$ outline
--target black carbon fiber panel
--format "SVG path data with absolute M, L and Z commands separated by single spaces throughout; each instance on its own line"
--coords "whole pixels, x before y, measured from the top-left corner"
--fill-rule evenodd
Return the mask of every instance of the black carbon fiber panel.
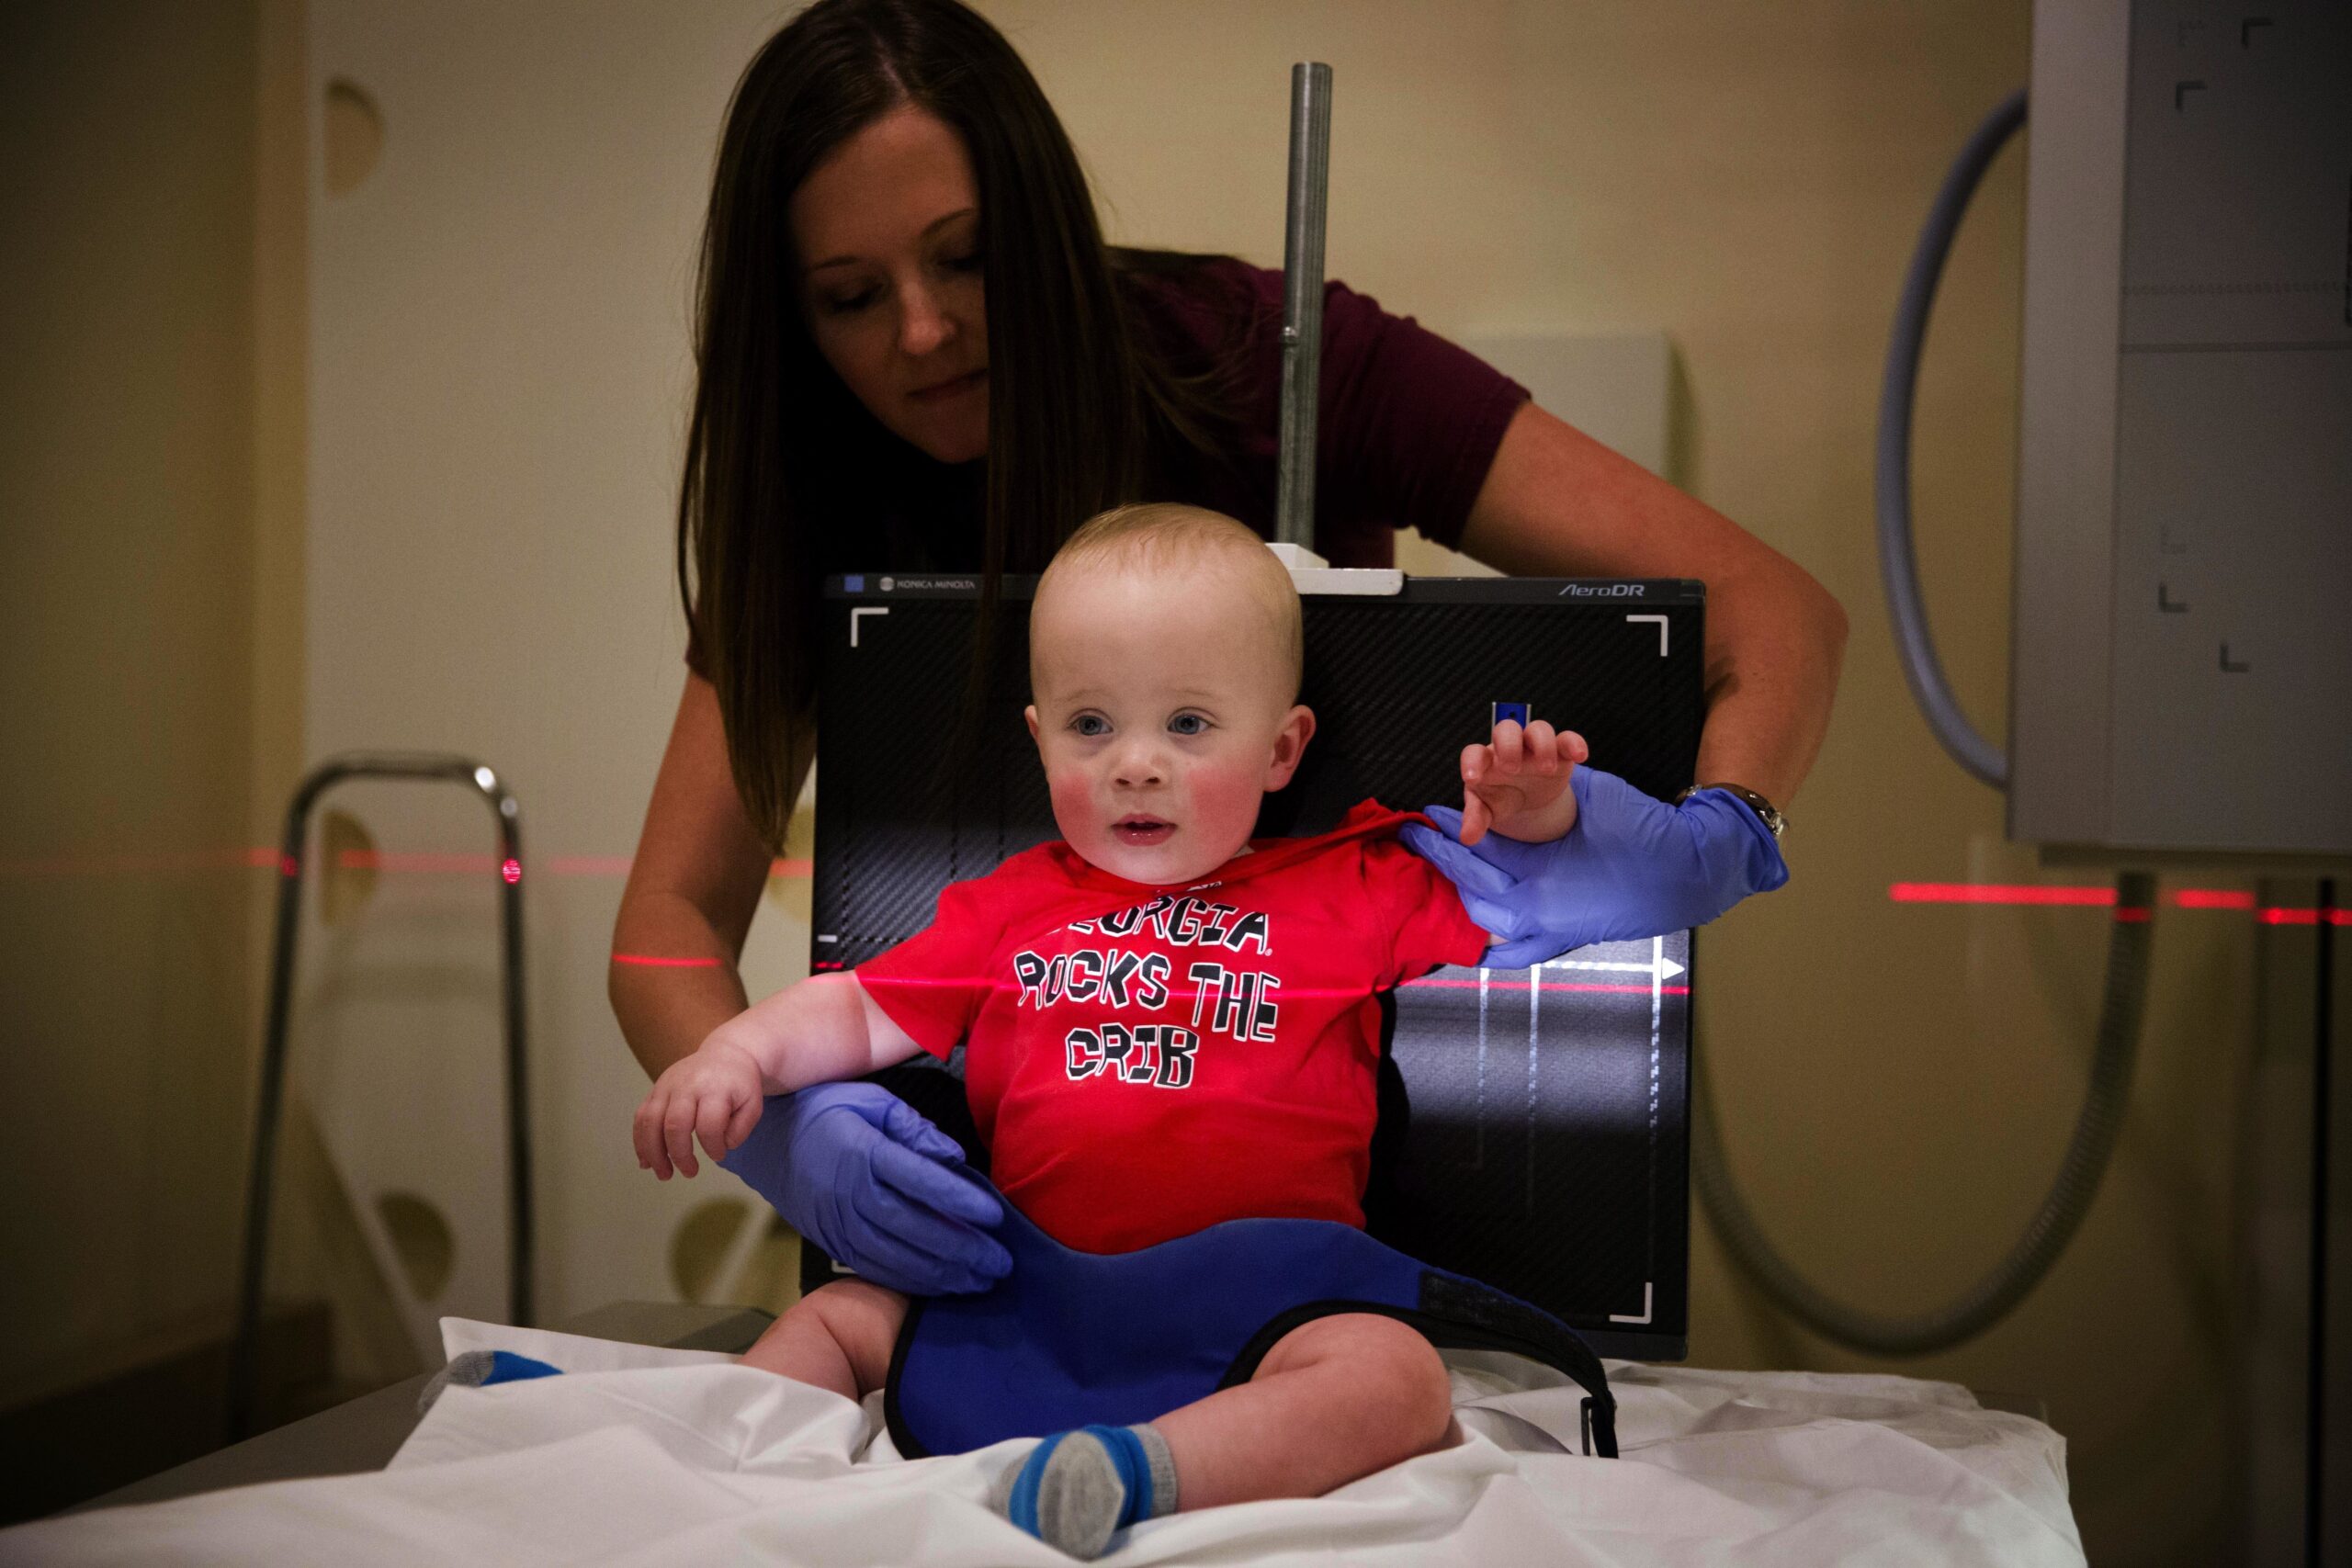
M 1594 1335 L 1611 1353 L 1679 1355 L 1685 1332 L 1689 939 L 1678 937 L 1582 950 L 1532 980 L 1528 971 L 1442 971 L 1398 993 L 1393 1049 L 1409 1104 L 1402 1137 L 1385 1124 L 1382 1145 L 1399 1150 L 1376 1229 L 1395 1246 L 1535 1302 Z M 1261 833 L 1314 834 L 1366 795 L 1401 806 L 1459 802 L 1459 750 L 1486 734 L 1491 702 L 1528 702 L 1534 716 L 1585 734 L 1596 762 L 1663 797 L 1690 782 L 1701 717 L 1702 604 L 1694 585 L 1413 580 L 1396 599 L 1309 598 L 1304 699 L 1317 714 L 1318 732 L 1292 786 L 1267 800 Z M 944 884 L 986 874 L 1010 853 L 1056 835 L 1041 770 L 1024 726 L 1026 582 L 1008 584 L 990 660 L 986 720 L 957 741 L 957 716 L 973 670 L 975 595 L 952 581 L 870 577 L 871 592 L 831 594 L 821 686 L 813 962 L 850 967 L 922 929 Z
M 1584 1330 L 1681 1337 L 1687 1243 L 1685 1128 L 1687 1124 L 1688 937 L 1581 948 L 1537 972 L 1444 969 L 1399 991 L 1392 1050 L 1407 1086 L 1410 1116 L 1395 1179 L 1398 1201 L 1384 1238 L 1411 1253 L 1546 1306 Z

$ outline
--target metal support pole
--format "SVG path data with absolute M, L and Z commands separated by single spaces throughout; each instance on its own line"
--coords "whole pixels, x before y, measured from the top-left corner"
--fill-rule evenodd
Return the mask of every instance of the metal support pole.
M 1275 541 L 1312 548 L 1324 271 L 1331 77 L 1329 64 L 1301 62 L 1293 67 L 1290 124 L 1276 527 Z
M 2344 1048 L 2352 1039 L 2340 1006 L 2342 882 L 2282 876 L 2259 881 L 2256 899 L 2265 915 L 2255 934 L 2256 1055 L 2243 1111 L 2230 1372 L 2238 1543 L 2229 1560 L 2256 1568 L 2297 1568 L 2345 1561 L 2352 1529 L 2352 1402 L 2342 1368 L 2352 1356 L 2352 1167 L 2344 1129 L 2352 1122 L 2352 1085 L 2346 1080 Z
M 351 753 L 323 761 L 303 779 L 290 801 L 285 820 L 268 1009 L 254 1127 L 238 1306 L 228 1394 L 228 1437 L 233 1442 L 249 1434 L 254 1411 L 255 1363 L 277 1127 L 281 1108 L 310 817 L 320 796 L 334 784 L 356 777 L 458 783 L 479 792 L 492 809 L 498 829 L 510 1197 L 510 1317 L 517 1326 L 530 1324 L 533 1314 L 533 1213 L 526 1089 L 519 812 L 515 800 L 492 770 L 469 759 L 447 754 Z

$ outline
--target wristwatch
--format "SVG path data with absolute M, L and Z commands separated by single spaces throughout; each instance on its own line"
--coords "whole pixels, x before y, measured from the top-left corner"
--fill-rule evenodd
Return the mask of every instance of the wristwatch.
M 1761 794 L 1738 784 L 1726 782 L 1689 785 L 1675 797 L 1673 804 L 1679 806 L 1703 789 L 1721 789 L 1735 795 L 1753 810 L 1776 840 L 1781 837 L 1787 825 L 1784 816 Z

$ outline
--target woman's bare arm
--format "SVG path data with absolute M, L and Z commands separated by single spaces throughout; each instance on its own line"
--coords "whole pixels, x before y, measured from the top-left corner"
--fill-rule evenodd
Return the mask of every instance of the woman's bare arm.
M 1514 575 L 1698 578 L 1707 582 L 1705 686 L 1708 707 L 1698 758 L 1697 781 L 1743 784 L 1784 807 L 1810 769 L 1826 733 L 1847 634 L 1847 619 L 1837 601 L 1806 571 L 1715 511 L 1531 403 L 1522 406 L 1509 427 L 1464 530 L 1460 548 L 1483 562 Z
M 743 1010 L 747 998 L 736 964 L 771 865 L 772 852 L 747 822 L 733 782 L 716 693 L 707 682 L 690 672 L 656 782 L 616 924 L 607 990 L 626 1040 L 650 1078 L 695 1050 L 712 1030 Z

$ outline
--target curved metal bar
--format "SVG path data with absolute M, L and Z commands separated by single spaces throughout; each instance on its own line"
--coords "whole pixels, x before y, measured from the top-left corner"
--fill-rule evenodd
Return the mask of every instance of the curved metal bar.
M 469 758 L 437 753 L 362 752 L 332 757 L 305 775 L 289 802 L 284 823 L 267 1018 L 257 1100 L 228 1403 L 228 1432 L 232 1442 L 249 1434 L 254 1411 L 255 1362 L 277 1129 L 281 1110 L 310 818 L 321 795 L 340 782 L 361 778 L 455 783 L 477 791 L 492 807 L 498 829 L 510 1193 L 510 1316 L 518 1326 L 531 1323 L 534 1308 L 532 1189 L 526 1068 L 526 1056 L 518 804 L 492 769 Z

